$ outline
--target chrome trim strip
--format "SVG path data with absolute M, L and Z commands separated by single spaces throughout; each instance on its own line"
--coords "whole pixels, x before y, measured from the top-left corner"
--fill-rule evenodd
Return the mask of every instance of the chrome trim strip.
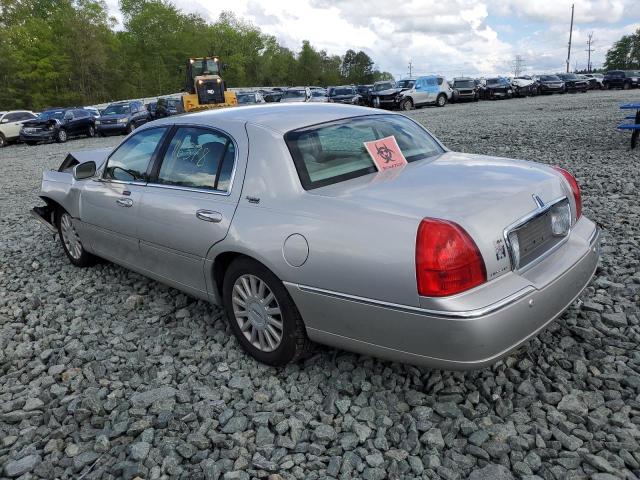
M 519 300 L 528 294 L 536 290 L 533 286 L 528 286 L 494 303 L 478 309 L 462 311 L 449 311 L 426 309 L 418 307 L 403 305 L 361 297 L 304 285 L 296 284 L 288 282 L 283 282 L 288 286 L 295 287 L 305 292 L 328 296 L 348 301 L 352 301 L 378 307 L 391 309 L 408 313 L 420 315 L 451 318 L 468 319 L 480 317 L 491 313 Z
M 554 252 L 567 241 L 571 233 L 571 228 L 569 228 L 568 232 L 560 241 L 522 268 L 514 268 L 514 262 L 511 242 L 510 242 L 508 237 L 510 233 L 526 224 L 528 222 L 544 214 L 557 204 L 566 201 L 570 204 L 567 196 L 563 196 L 539 207 L 527 215 L 508 226 L 503 231 L 503 237 L 509 254 L 512 270 L 522 274 L 539 263 Z
M 148 183 L 144 185 L 148 187 L 162 188 L 166 189 L 184 191 L 224 196 L 231 196 L 231 191 L 201 189 L 190 187 L 185 187 L 173 185 L 169 185 L 153 183 Z

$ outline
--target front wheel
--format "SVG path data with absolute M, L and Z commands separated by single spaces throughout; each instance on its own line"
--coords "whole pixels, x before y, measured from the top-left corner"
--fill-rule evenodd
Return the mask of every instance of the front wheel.
M 65 210 L 60 210 L 56 216 L 56 223 L 61 242 L 66 255 L 73 265 L 80 267 L 87 267 L 96 263 L 97 258 L 93 255 L 85 250 L 73 223 L 72 217 Z
M 407 98 L 402 101 L 400 105 L 401 110 L 406 111 L 412 110 L 413 108 L 413 103 L 411 99 Z
M 56 134 L 56 141 L 59 143 L 63 143 L 67 141 L 68 137 L 66 130 L 60 128 Z
M 5 147 L 7 143 L 4 135 L 0 133 L 0 148 L 1 148 Z
M 307 337 L 303 321 L 300 314 L 281 281 L 269 270 L 261 264 L 249 258 L 240 258 L 231 263 L 225 274 L 223 285 L 223 301 L 232 331 L 244 349 L 257 360 L 270 365 L 277 366 L 296 361 L 306 355 L 311 344 Z
M 132 133 L 135 129 L 136 128 L 134 123 L 132 122 L 130 123 L 129 123 L 127 127 L 126 132 L 128 134 Z
M 446 105 L 447 99 L 445 95 L 443 94 L 439 94 L 436 101 L 436 105 L 439 107 L 443 107 Z
M 96 132 L 95 133 L 95 128 L 93 125 L 89 125 L 87 131 L 87 137 L 91 138 L 95 136 Z

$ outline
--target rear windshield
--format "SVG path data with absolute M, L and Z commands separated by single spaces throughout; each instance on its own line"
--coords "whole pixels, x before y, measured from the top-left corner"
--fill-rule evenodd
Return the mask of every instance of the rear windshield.
M 330 96 L 351 95 L 355 94 L 354 90 L 351 88 L 333 88 L 329 90 L 329 94 Z
M 305 97 L 306 95 L 304 90 L 288 90 L 284 93 L 283 98 L 298 98 Z
M 458 81 L 454 81 L 454 86 L 457 88 L 471 88 L 475 87 L 475 84 L 473 80 L 456 80 Z
M 443 153 L 443 149 L 426 131 L 413 121 L 401 115 L 369 115 L 371 116 L 356 117 L 325 123 L 288 132 L 285 139 L 291 153 L 303 187 L 307 190 L 336 183 L 376 172 L 377 170 L 363 143 L 380 139 L 390 136 L 394 136 L 403 154 L 409 163 Z

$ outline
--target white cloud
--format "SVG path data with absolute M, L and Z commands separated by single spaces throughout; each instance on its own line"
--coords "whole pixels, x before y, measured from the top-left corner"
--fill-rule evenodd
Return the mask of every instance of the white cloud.
M 411 60 L 414 74 L 439 73 L 449 76 L 509 73 L 514 56 L 521 53 L 531 71 L 556 71 L 564 68 L 569 19 L 572 0 L 505 0 L 490 2 L 486 0 L 408 0 L 394 3 L 387 0 L 240 0 L 218 6 L 205 0 L 174 0 L 178 7 L 191 12 L 206 13 L 209 20 L 215 20 L 224 8 L 252 22 L 266 33 L 276 36 L 282 44 L 297 52 L 303 40 L 309 40 L 314 47 L 327 50 L 329 54 L 343 54 L 347 49 L 364 50 L 377 62 L 377 67 L 398 76 L 406 74 Z M 585 0 L 576 3 L 573 59 L 577 60 L 580 68 L 586 64 L 586 35 L 593 30 L 596 41 L 593 62 L 601 65 L 606 49 L 619 37 L 640 27 L 640 0 Z M 117 11 L 117 0 L 106 0 L 112 11 Z

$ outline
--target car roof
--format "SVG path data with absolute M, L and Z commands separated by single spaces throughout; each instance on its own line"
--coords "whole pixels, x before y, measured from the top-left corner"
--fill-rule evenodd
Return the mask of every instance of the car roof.
M 238 108 L 231 107 L 197 112 L 182 116 L 168 118 L 153 122 L 152 125 L 169 124 L 198 124 L 221 128 L 227 123 L 248 123 L 269 128 L 282 133 L 316 124 L 352 117 L 381 114 L 395 114 L 389 111 L 351 105 L 314 103 L 283 104 L 274 103 Z

